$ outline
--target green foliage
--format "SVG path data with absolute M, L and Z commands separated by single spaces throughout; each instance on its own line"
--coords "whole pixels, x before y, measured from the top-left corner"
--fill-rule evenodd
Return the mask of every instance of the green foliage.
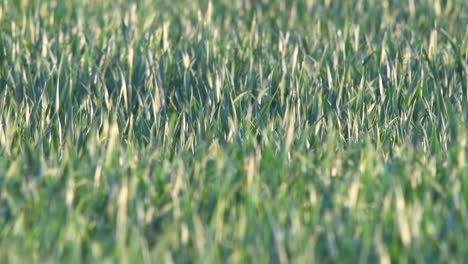
M 460 262 L 468 258 L 468 123 L 467 4 L 461 0 L 382 1 L 372 0 L 323 1 L 303 0 L 221 1 L 82 0 L 60 1 L 4 0 L 0 2 L 0 263 L 50 262 L 200 263 L 300 263 L 315 262 L 366 263 L 412 262 L 421 263 Z

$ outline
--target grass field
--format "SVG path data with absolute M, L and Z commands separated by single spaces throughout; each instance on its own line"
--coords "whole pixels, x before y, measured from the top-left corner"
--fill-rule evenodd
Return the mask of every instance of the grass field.
M 0 5 L 0 263 L 8 263 L 312 263 L 461 263 L 468 260 L 468 4 L 463 0 L 269 0 L 217 1 L 107 0 L 1 0 Z

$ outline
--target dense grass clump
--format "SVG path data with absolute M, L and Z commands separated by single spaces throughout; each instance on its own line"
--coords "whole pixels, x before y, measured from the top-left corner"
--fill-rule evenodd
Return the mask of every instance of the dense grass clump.
M 0 263 L 59 262 L 194 263 L 305 263 L 312 262 L 377 263 L 429 263 L 462 262 L 468 258 L 468 6 L 464 0 L 401 0 L 393 1 L 359 0 L 336 1 L 324 0 L 165 1 L 159 0 L 1 0 L 0 5 Z

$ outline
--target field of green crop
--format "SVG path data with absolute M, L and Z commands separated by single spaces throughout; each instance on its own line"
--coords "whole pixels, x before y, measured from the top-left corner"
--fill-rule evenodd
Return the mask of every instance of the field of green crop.
M 468 4 L 463 0 L 211 0 L 67 0 L 1 0 L 0 5 L 0 263 L 238 263 L 460 263 L 468 259 Z

